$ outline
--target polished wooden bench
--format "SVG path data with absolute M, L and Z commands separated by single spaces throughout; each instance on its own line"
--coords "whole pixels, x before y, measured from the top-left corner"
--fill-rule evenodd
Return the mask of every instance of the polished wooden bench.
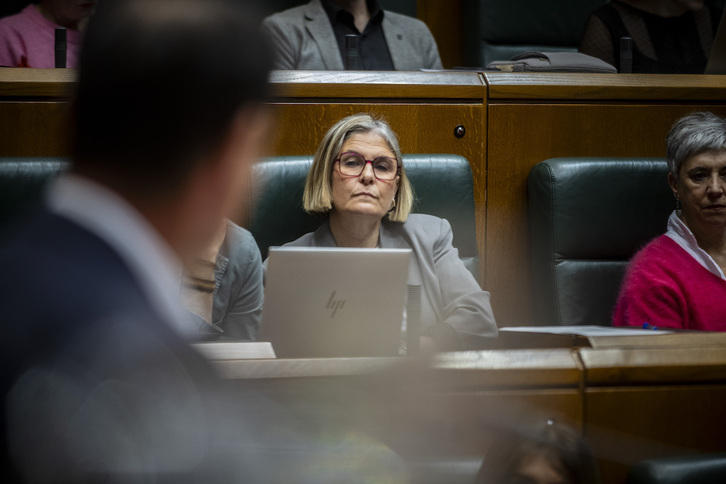
M 213 363 L 223 377 L 251 386 L 298 412 L 311 412 L 311 418 L 329 411 L 332 416 L 346 411 L 346 422 L 377 437 L 410 462 L 458 462 L 465 473 L 472 471 L 472 464 L 485 452 L 492 441 L 509 432 L 517 432 L 548 419 L 578 428 L 591 444 L 600 462 L 604 483 L 623 483 L 630 466 L 644 459 L 723 451 L 726 421 L 720 417 L 726 396 L 726 334 L 689 333 L 657 336 L 606 336 L 594 338 L 586 345 L 569 346 L 558 340 L 557 347 L 533 349 L 507 349 L 439 354 L 431 359 L 383 358 L 273 360 L 218 360 Z

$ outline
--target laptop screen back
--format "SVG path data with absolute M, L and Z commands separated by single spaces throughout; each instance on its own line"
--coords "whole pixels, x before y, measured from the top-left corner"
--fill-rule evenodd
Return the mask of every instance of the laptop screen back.
M 407 290 L 408 268 L 411 255 L 411 249 L 377 249 L 283 247 L 270 249 L 265 285 L 265 296 L 259 340 L 271 342 L 277 357 L 288 358 L 397 356 L 401 339 L 401 329 Z

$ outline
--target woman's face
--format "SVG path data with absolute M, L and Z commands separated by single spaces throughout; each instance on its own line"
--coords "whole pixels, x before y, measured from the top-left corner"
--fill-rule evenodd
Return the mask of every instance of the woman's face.
M 332 169 L 332 194 L 333 210 L 337 213 L 344 216 L 361 216 L 382 219 L 393 206 L 393 201 L 399 185 L 400 176 L 388 181 L 375 178 L 372 163 L 366 163 L 362 172 L 359 176 L 346 176 L 341 174 L 338 162 L 334 162 Z M 344 143 L 336 158 L 343 153 L 354 152 L 360 154 L 367 160 L 373 160 L 380 157 L 387 157 L 395 159 L 395 155 L 390 149 L 384 138 L 375 132 L 352 134 Z
M 682 218 L 691 230 L 709 226 L 720 226 L 726 228 L 726 152 L 704 152 L 688 159 L 681 167 L 678 181 L 669 173 L 669 182 L 674 193 L 680 201 L 682 210 Z

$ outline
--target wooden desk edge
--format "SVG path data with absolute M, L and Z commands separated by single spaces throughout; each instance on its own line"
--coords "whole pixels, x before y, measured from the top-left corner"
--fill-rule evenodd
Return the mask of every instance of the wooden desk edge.
M 41 69 L 19 68 L 0 68 L 0 96 L 7 97 L 22 97 L 26 96 L 35 97 L 51 97 L 66 98 L 70 96 L 75 86 L 77 78 L 77 69 Z
M 495 350 L 448 353 L 437 355 L 430 359 L 392 357 L 372 358 L 338 358 L 219 360 L 210 362 L 223 379 L 287 378 L 357 376 L 387 372 L 408 371 L 428 375 L 425 379 L 468 386 L 508 386 L 515 385 L 572 387 L 577 385 L 580 379 L 580 371 L 578 363 L 570 349 L 549 350 Z
M 663 75 L 641 74 L 596 74 L 574 73 L 506 73 L 484 72 L 483 76 L 488 87 L 487 98 L 494 102 L 501 101 L 521 102 L 527 100 L 544 100 L 572 102 L 618 100 L 627 99 L 631 102 L 641 100 L 646 101 L 661 100 L 696 101 L 700 100 L 710 102 L 717 101 L 724 102 L 723 91 L 726 86 L 726 77 L 707 75 Z

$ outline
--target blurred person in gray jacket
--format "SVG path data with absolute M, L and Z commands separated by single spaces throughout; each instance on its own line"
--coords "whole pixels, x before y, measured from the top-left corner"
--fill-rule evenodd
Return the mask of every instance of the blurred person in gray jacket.
M 425 69 L 443 69 L 436 43 L 427 26 L 421 20 L 381 9 L 376 0 L 312 0 L 306 4 L 271 15 L 263 21 L 263 28 L 271 38 L 276 52 L 274 68 L 282 70 L 344 70 L 345 35 L 354 35 L 358 36 L 358 70 L 407 71 Z

